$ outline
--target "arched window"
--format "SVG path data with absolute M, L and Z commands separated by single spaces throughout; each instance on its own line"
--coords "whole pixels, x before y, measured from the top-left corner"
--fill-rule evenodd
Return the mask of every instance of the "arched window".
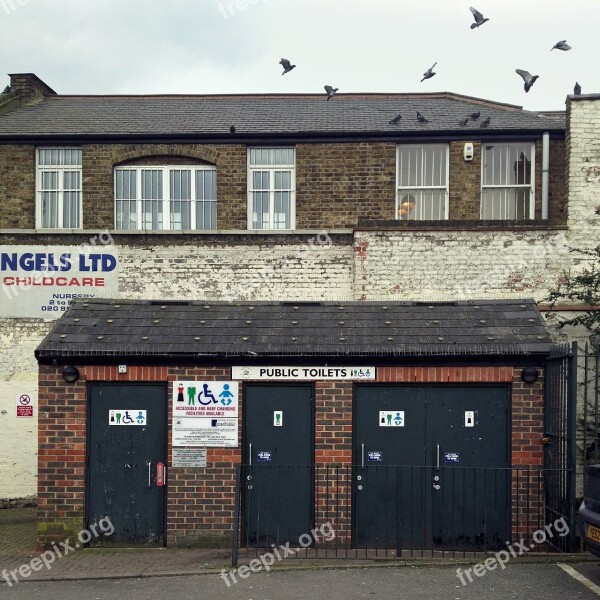
M 216 167 L 212 165 L 148 165 L 123 165 L 115 168 L 115 229 L 120 230 L 217 230 L 217 210 Z

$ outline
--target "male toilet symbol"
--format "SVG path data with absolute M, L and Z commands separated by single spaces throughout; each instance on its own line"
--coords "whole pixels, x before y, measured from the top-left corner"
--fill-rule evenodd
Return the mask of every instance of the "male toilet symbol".
M 188 400 L 188 405 L 194 405 L 195 403 L 196 387 L 189 387 L 187 388 Z

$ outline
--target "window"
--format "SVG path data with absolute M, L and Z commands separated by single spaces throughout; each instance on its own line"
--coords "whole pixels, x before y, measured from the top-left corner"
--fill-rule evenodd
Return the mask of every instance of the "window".
M 41 228 L 62 228 L 73 229 L 82 227 L 81 215 L 82 177 L 82 150 L 78 148 L 39 148 L 37 152 L 36 203 L 36 227 Z
M 295 148 L 248 148 L 248 185 L 249 203 L 248 225 L 249 229 L 293 229 L 295 225 Z
M 481 218 L 492 220 L 508 219 L 521 220 L 534 218 L 534 187 L 531 167 L 534 162 L 534 147 L 532 143 L 522 144 L 513 144 L 482 145 L 482 179 L 481 202 Z
M 146 167 L 119 167 L 115 169 L 115 229 L 126 230 L 213 230 L 217 229 L 216 218 L 217 197 L 216 192 L 216 168 L 209 166 L 150 166 Z
M 448 210 L 448 146 L 443 144 L 437 145 L 400 145 L 397 149 L 397 188 L 396 211 L 397 218 L 401 220 L 439 220 L 447 218 Z

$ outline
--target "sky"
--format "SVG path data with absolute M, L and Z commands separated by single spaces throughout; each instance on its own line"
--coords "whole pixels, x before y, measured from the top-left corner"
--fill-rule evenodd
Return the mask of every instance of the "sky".
M 33 72 L 59 94 L 173 94 L 324 93 L 324 84 L 339 88 L 339 93 L 390 93 L 451 92 L 521 106 L 529 110 L 565 110 L 565 99 L 578 80 L 584 94 L 600 93 L 598 34 L 600 27 L 600 0 L 286 0 L 0 0 L 0 84 L 3 88 L 9 81 L 8 73 Z M 540 76 L 527 94 L 516 67 Z M 470 6 L 474 6 L 490 20 L 474 30 Z M 279 58 L 287 58 L 297 67 L 282 77 Z M 567 40 L 571 51 L 550 50 L 558 40 Z M 436 76 L 421 82 L 424 72 L 436 62 Z

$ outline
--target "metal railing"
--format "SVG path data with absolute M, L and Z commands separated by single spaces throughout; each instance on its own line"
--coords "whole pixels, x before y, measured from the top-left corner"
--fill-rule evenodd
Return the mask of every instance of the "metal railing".
M 534 468 L 493 468 L 443 467 L 439 472 L 430 466 L 299 466 L 242 465 L 238 467 L 232 561 L 235 566 L 240 558 L 258 557 L 267 552 L 281 559 L 341 558 L 346 559 L 445 557 L 466 558 L 506 549 L 509 545 L 533 551 L 571 551 L 570 533 L 574 527 L 572 514 L 547 505 L 547 488 L 553 481 L 571 478 L 570 470 Z

